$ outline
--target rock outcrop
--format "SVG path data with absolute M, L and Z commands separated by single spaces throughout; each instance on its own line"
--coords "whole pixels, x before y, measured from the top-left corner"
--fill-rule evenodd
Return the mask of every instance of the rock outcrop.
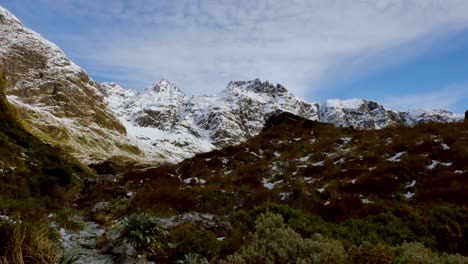
M 378 129 L 403 122 L 402 118 L 399 113 L 394 111 L 385 109 L 383 106 L 375 102 L 359 99 L 341 100 L 333 99 L 331 100 L 327 100 L 320 108 L 321 121 L 335 124 L 336 126 L 345 127 L 351 127 L 363 129 Z

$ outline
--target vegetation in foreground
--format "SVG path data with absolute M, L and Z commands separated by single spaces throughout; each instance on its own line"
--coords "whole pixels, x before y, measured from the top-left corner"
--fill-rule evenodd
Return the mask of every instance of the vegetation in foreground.
M 414 250 L 431 253 L 435 260 L 453 254 L 467 255 L 468 241 L 468 176 L 468 123 L 441 124 L 429 123 L 411 127 L 397 126 L 375 131 L 366 131 L 336 127 L 295 117 L 281 115 L 272 118 L 262 134 L 240 145 L 198 155 L 179 164 L 161 166 L 156 168 L 138 169 L 128 172 L 116 183 L 105 186 L 107 193 L 121 193 L 120 198 L 102 193 L 102 187 L 93 188 L 78 202 L 84 209 L 98 199 L 113 202 L 114 208 L 109 214 L 111 220 L 136 212 L 147 212 L 159 217 L 166 217 L 187 212 L 204 212 L 225 217 L 235 226 L 233 230 L 210 230 L 201 226 L 181 225 L 178 229 L 190 246 L 165 249 L 163 256 L 155 254 L 151 257 L 160 261 L 172 261 L 184 259 L 205 259 L 216 262 L 240 251 L 247 235 L 255 232 L 255 220 L 259 215 L 268 211 L 282 215 L 284 224 L 306 240 L 319 234 L 325 239 L 339 243 L 348 255 L 367 250 L 376 254 L 382 250 L 387 251 L 393 262 L 412 263 L 401 259 L 399 253 Z M 192 229 L 205 231 L 203 242 L 189 235 L 196 232 L 183 230 Z M 356 256 L 352 261 L 367 262 Z M 176 246 L 178 237 L 169 242 Z M 169 230 L 168 240 L 172 237 L 173 230 Z

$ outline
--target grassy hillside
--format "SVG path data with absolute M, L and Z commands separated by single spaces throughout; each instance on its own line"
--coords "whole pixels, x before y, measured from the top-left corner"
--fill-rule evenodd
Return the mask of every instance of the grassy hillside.
M 263 212 L 273 211 L 282 215 L 287 225 L 303 236 L 320 233 L 338 241 L 348 247 L 367 243 L 397 246 L 405 242 L 418 242 L 435 251 L 468 254 L 468 123 L 436 124 L 421 124 L 414 127 L 397 126 L 379 130 L 360 130 L 341 128 L 300 118 L 287 114 L 271 117 L 261 134 L 245 143 L 220 150 L 198 155 L 179 164 L 136 170 L 126 174 L 120 182 L 106 188 L 117 190 L 124 185 L 125 193 L 132 192 L 133 196 L 124 207 L 119 207 L 121 202 L 114 196 L 104 197 L 100 190 L 85 195 L 81 201 L 84 206 L 98 197 L 114 202 L 119 210 L 114 210 L 115 216 L 141 210 L 163 216 L 192 211 L 207 212 L 228 217 L 244 235 L 253 228 L 256 217 Z M 238 250 L 243 240 L 235 233 L 224 244 L 221 256 Z

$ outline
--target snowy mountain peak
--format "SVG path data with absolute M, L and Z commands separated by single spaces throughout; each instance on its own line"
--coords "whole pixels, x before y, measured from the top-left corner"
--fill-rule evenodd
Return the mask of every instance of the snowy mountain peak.
M 167 79 L 161 79 L 159 82 L 155 83 L 147 88 L 146 87 L 145 92 L 150 91 L 158 93 L 182 93 L 179 88 Z
M 385 109 L 383 106 L 375 102 L 366 100 L 353 98 L 348 100 L 330 99 L 325 101 L 320 108 L 320 121 L 332 123 L 338 126 L 359 128 L 364 129 L 379 129 L 393 124 L 402 123 L 402 118 L 400 114 L 394 111 Z
M 423 122 L 427 123 L 428 122 L 444 122 L 463 121 L 463 115 L 458 115 L 446 110 L 442 109 L 416 109 L 414 110 L 410 110 L 406 112 L 401 113 L 406 124 L 411 125 L 415 125 L 416 123 Z
M 334 99 L 330 99 L 325 101 L 322 107 L 324 107 L 332 109 L 356 109 L 362 106 L 366 102 L 362 99 L 355 98 L 346 100 Z
M 275 97 L 283 94 L 288 93 L 288 90 L 283 86 L 279 84 L 274 85 L 268 81 L 262 82 L 258 79 L 248 81 L 234 81 L 230 82 L 225 90 L 226 93 L 229 94 L 247 92 L 251 92 L 259 94 L 263 94 Z
M 1 6 L 0 7 L 0 20 L 2 24 L 14 23 L 23 26 L 22 22 L 14 15 L 9 11 Z

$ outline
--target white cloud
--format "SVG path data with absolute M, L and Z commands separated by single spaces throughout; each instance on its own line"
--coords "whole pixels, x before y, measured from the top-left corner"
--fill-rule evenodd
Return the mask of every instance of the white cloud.
M 454 84 L 444 88 L 420 93 L 411 94 L 400 96 L 385 97 L 380 100 L 382 104 L 391 109 L 402 111 L 413 109 L 458 109 L 461 114 L 462 109 L 462 104 L 468 102 L 468 82 L 463 84 Z M 460 105 L 460 107 L 456 106 Z
M 468 1 L 464 0 L 305 0 L 283 1 L 252 0 L 224 1 L 207 0 L 165 1 L 137 0 L 132 1 L 116 0 L 89 1 L 85 0 L 41 0 L 66 15 L 90 18 L 92 25 L 85 34 L 65 34 L 62 41 L 70 48 L 72 57 L 79 59 L 87 70 L 95 75 L 118 81 L 135 88 L 141 88 L 161 78 L 169 78 L 190 94 L 213 93 L 223 88 L 231 80 L 241 80 L 259 78 L 281 83 L 300 96 L 304 97 L 318 91 L 324 80 L 345 78 L 413 56 L 416 51 L 421 51 L 421 39 L 430 44 L 445 35 L 465 29 L 468 25 Z M 339 77 L 333 74 L 336 68 L 345 69 Z

